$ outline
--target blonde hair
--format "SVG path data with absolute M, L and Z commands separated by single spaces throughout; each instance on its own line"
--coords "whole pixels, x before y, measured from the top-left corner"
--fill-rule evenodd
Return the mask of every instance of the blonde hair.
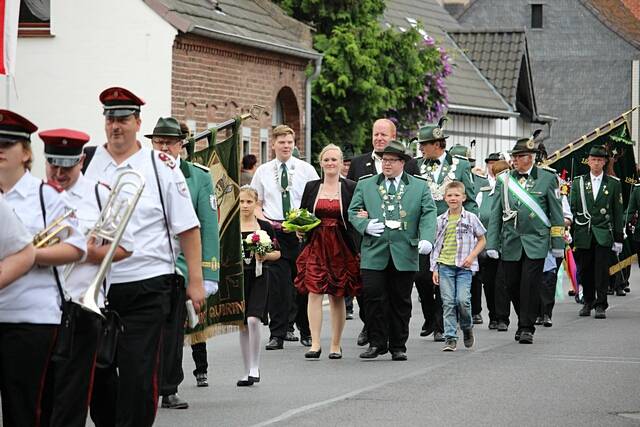
M 25 161 L 23 165 L 25 169 L 31 171 L 32 167 L 33 159 L 33 153 L 30 141 L 28 140 L 21 140 L 20 143 L 22 146 L 24 151 L 28 153 L 30 158 L 26 161 Z
M 465 188 L 464 184 L 460 181 L 450 181 L 445 187 L 445 195 L 447 194 L 449 190 L 456 189 L 460 190 L 464 195 L 465 193 Z
M 318 160 L 319 164 L 321 162 L 323 157 L 326 152 L 331 150 L 335 150 L 339 152 L 340 161 L 344 160 L 343 159 L 343 153 L 340 147 L 332 143 L 326 145 L 321 151 L 318 156 Z
M 245 193 L 247 193 L 251 195 L 253 199 L 257 202 L 259 198 L 257 190 L 252 187 L 249 186 L 249 185 L 245 185 L 240 188 L 240 194 Z
M 278 136 L 285 135 L 292 135 L 295 141 L 295 133 L 292 128 L 286 125 L 282 124 L 277 126 L 272 130 L 272 138 L 275 142 Z

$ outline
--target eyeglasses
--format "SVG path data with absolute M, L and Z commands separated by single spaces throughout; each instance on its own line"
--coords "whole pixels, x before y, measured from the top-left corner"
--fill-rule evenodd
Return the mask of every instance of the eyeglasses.
M 178 138 L 172 137 L 153 137 L 152 139 L 152 143 L 154 144 L 172 146 L 182 142 L 182 140 Z
M 403 159 L 395 158 L 390 159 L 388 158 L 384 158 L 380 161 L 382 161 L 382 163 L 394 164 L 395 163 L 402 160 Z

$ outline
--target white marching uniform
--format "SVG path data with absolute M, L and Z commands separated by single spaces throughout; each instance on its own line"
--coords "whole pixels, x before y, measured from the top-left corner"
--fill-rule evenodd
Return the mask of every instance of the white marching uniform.
M 5 288 L 0 290 L 0 323 L 59 324 L 61 320 L 60 297 L 52 267 L 40 267 L 36 265 L 25 275 L 15 281 Z M 39 192 L 42 181 L 27 171 L 11 190 L 4 194 L 4 199 L 12 208 L 29 233 L 33 236 L 45 228 L 40 202 Z M 46 183 L 43 187 L 43 196 L 46 215 L 47 226 L 72 208 L 65 193 L 59 192 Z M 86 253 L 86 240 L 78 228 L 78 221 L 72 216 L 66 219 L 61 225 L 69 225 L 71 232 L 70 236 L 63 241 L 70 244 Z M 61 269 L 59 266 L 61 285 L 65 287 Z
M 101 210 L 98 204 L 96 193 L 97 188 L 102 208 L 106 205 L 110 194 L 109 188 L 105 185 L 89 179 L 81 174 L 76 183 L 66 191 L 71 202 L 75 208 L 80 230 L 85 236 L 94 227 L 100 216 Z M 90 284 L 97 275 L 100 264 L 77 263 L 66 280 L 66 290 L 73 301 L 79 302 Z M 119 246 L 129 252 L 134 252 L 134 246 L 133 237 L 129 229 L 125 230 Z M 104 308 L 104 289 L 102 285 L 98 305 Z M 111 282 L 110 270 L 105 277 L 107 293 Z M 110 241 L 105 243 L 110 245 Z
M 20 251 L 32 242 L 32 236 L 27 231 L 15 213 L 5 200 L 0 197 L 0 224 L 2 224 L 2 228 L 0 231 L 0 261 L 7 257 Z
M 132 256 L 117 263 L 112 266 L 112 283 L 119 283 L 137 281 L 175 272 L 175 257 L 171 257 L 155 173 L 151 158 L 151 149 L 144 146 L 118 166 L 104 146 L 99 146 L 84 176 L 112 185 L 120 173 L 127 170 L 134 170 L 142 174 L 145 180 L 145 188 L 126 229 L 135 237 L 135 251 Z M 164 190 L 163 196 L 170 233 L 173 236 L 200 225 L 192 205 L 186 181 L 176 162 L 163 152 L 153 151 L 159 180 Z M 175 253 L 179 252 L 179 242 L 174 237 L 172 243 Z

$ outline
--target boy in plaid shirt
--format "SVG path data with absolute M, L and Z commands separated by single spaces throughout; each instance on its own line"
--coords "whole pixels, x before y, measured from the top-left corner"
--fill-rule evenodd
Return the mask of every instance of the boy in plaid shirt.
M 431 269 L 433 273 L 433 283 L 440 287 L 443 309 L 444 331 L 446 341 L 442 351 L 455 351 L 457 342 L 457 323 L 459 318 L 465 347 L 469 348 L 474 345 L 474 340 L 471 310 L 471 285 L 472 275 L 478 271 L 478 254 L 484 249 L 486 241 L 485 236 L 486 230 L 476 215 L 465 210 L 462 206 L 466 198 L 464 183 L 457 181 L 453 181 L 446 185 L 444 198 L 449 209 L 437 218 L 437 228 L 434 249 L 431 254 Z

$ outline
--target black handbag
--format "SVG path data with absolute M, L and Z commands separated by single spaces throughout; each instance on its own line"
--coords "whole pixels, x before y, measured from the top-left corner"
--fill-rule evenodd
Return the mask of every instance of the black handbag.
M 119 315 L 116 311 L 106 308 L 102 310 L 104 317 L 102 324 L 102 328 L 98 343 L 96 358 L 96 366 L 99 368 L 106 368 L 112 365 L 115 359 L 119 335 L 124 332 L 124 326 Z

